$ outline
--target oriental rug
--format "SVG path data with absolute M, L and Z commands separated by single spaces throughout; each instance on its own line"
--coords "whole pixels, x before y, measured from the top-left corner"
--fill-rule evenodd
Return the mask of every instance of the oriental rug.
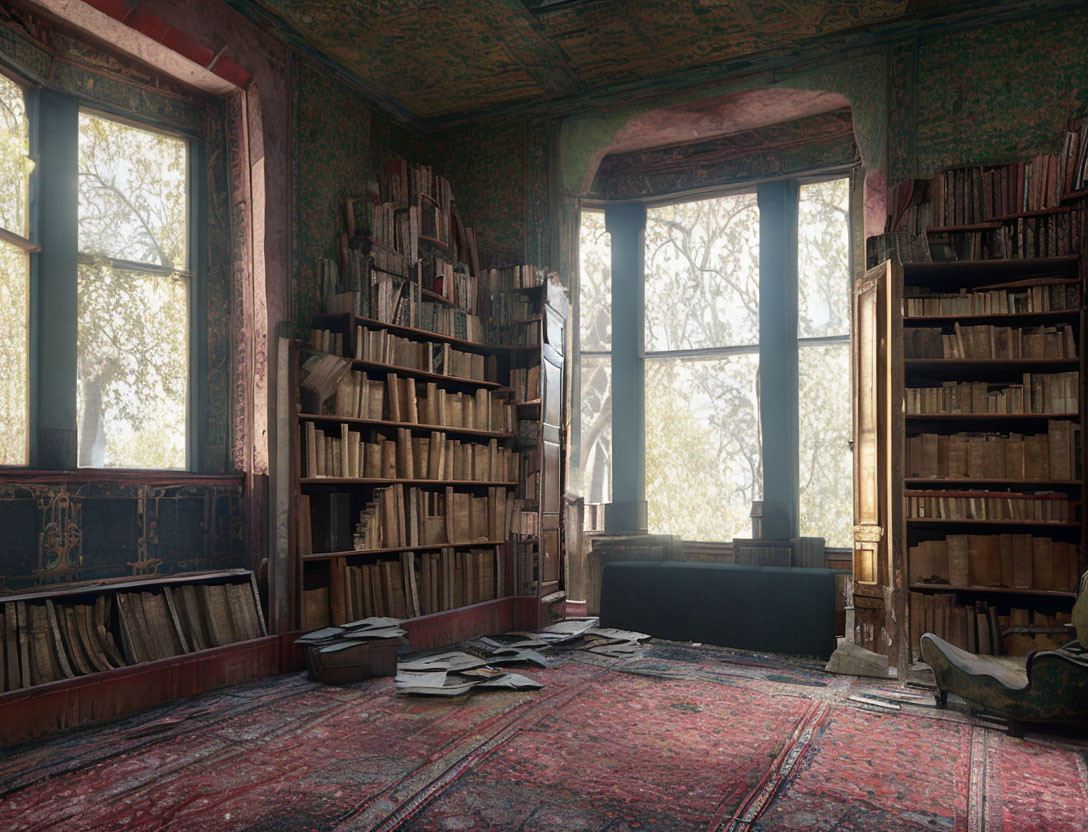
M 302 830 L 500 830 L 586 832 L 864 830 L 978 832 L 1071 832 L 1088 828 L 1088 744 L 1057 735 L 1030 734 L 1022 741 L 954 711 L 934 711 L 931 699 L 904 703 L 899 711 L 866 708 L 847 697 L 881 686 L 823 673 L 815 664 L 709 647 L 654 642 L 640 655 L 618 660 L 579 651 L 564 654 L 548 669 L 518 670 L 545 684 L 534 692 L 493 691 L 451 700 L 399 697 L 388 679 L 341 687 L 319 686 L 296 674 L 227 689 L 36 744 L 0 751 L 0 830 L 88 830 L 270 832 Z

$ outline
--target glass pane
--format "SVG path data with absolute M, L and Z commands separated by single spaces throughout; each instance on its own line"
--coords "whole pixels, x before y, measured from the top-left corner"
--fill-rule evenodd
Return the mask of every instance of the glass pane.
M 758 344 L 759 212 L 755 193 L 748 193 L 648 209 L 645 237 L 645 349 L 658 351 Z
M 580 349 L 590 351 L 605 351 L 611 349 L 611 261 L 610 236 L 605 229 L 605 216 L 603 212 L 582 211 L 580 215 L 579 260 L 579 289 Z
M 0 75 L 0 227 L 24 237 L 28 237 L 28 183 L 33 164 L 28 157 L 29 151 L 29 128 L 23 89 L 5 76 Z
M 592 356 L 582 355 L 581 360 L 581 385 L 580 392 L 582 493 L 586 504 L 601 504 L 611 502 L 612 405 L 611 400 L 611 356 Z
M 824 537 L 829 547 L 850 547 L 852 535 L 852 456 L 849 449 L 851 430 L 851 380 L 849 343 L 799 347 L 799 384 L 800 528 L 802 536 Z
M 751 501 L 762 498 L 761 445 L 758 415 L 758 354 L 742 354 L 712 359 L 655 359 L 646 362 L 646 494 L 648 505 L 648 524 L 650 532 L 676 534 L 688 540 L 722 541 L 751 536 Z
M 842 178 L 804 186 L 800 188 L 798 213 L 798 334 L 799 338 L 845 335 L 849 333 L 849 179 Z
M 81 112 L 79 120 L 79 248 L 81 253 L 176 268 L 186 268 L 187 181 L 188 149 L 184 140 Z
M 29 256 L 12 245 L 0 242 L 0 465 L 27 465 L 29 381 L 28 347 L 29 335 Z
M 80 466 L 158 469 L 184 469 L 186 465 L 188 378 L 188 291 L 186 281 L 172 276 L 148 276 L 95 265 L 80 265 L 78 283 L 77 415 Z

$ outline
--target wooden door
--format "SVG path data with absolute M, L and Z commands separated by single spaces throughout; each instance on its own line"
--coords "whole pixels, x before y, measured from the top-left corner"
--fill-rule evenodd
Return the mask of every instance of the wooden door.
M 854 517 L 853 584 L 855 616 L 853 639 L 858 645 L 888 656 L 895 665 L 905 667 L 901 656 L 905 643 L 900 635 L 907 633 L 905 618 L 906 597 L 903 546 L 901 464 L 903 441 L 902 339 L 901 308 L 902 266 L 889 261 L 866 272 L 855 285 L 852 306 L 852 370 L 854 378 Z

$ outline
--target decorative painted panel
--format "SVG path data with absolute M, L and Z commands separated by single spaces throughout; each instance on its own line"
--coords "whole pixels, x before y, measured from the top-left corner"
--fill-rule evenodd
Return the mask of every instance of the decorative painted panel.
M 714 186 L 782 176 L 857 162 L 861 159 L 854 138 L 850 110 L 841 110 L 786 123 L 739 132 L 700 142 L 611 155 L 603 159 L 594 182 L 592 197 L 613 200 L 665 195 Z
M 243 487 L 241 477 L 201 478 L 141 482 L 91 479 L 37 472 L 0 478 L 0 526 L 7 531 L 0 542 L 0 592 L 65 582 L 250 566 L 243 537 Z

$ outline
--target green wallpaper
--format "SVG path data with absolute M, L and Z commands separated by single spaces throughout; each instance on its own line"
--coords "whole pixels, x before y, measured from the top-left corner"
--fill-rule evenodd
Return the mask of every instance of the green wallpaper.
M 1059 150 L 1068 117 L 1084 113 L 1088 98 L 1088 25 L 1083 13 L 1056 15 L 926 39 L 896 51 L 890 64 L 889 91 L 894 106 L 890 116 L 889 167 L 892 184 L 907 176 L 929 176 L 941 168 L 972 163 L 1005 163 L 1040 152 Z
M 482 266 L 488 266 L 494 258 L 514 258 L 519 260 L 523 257 L 526 225 L 526 157 L 529 136 L 528 123 L 521 120 L 509 120 L 448 129 L 428 135 L 421 158 L 450 180 L 453 194 L 464 222 L 476 231 Z

